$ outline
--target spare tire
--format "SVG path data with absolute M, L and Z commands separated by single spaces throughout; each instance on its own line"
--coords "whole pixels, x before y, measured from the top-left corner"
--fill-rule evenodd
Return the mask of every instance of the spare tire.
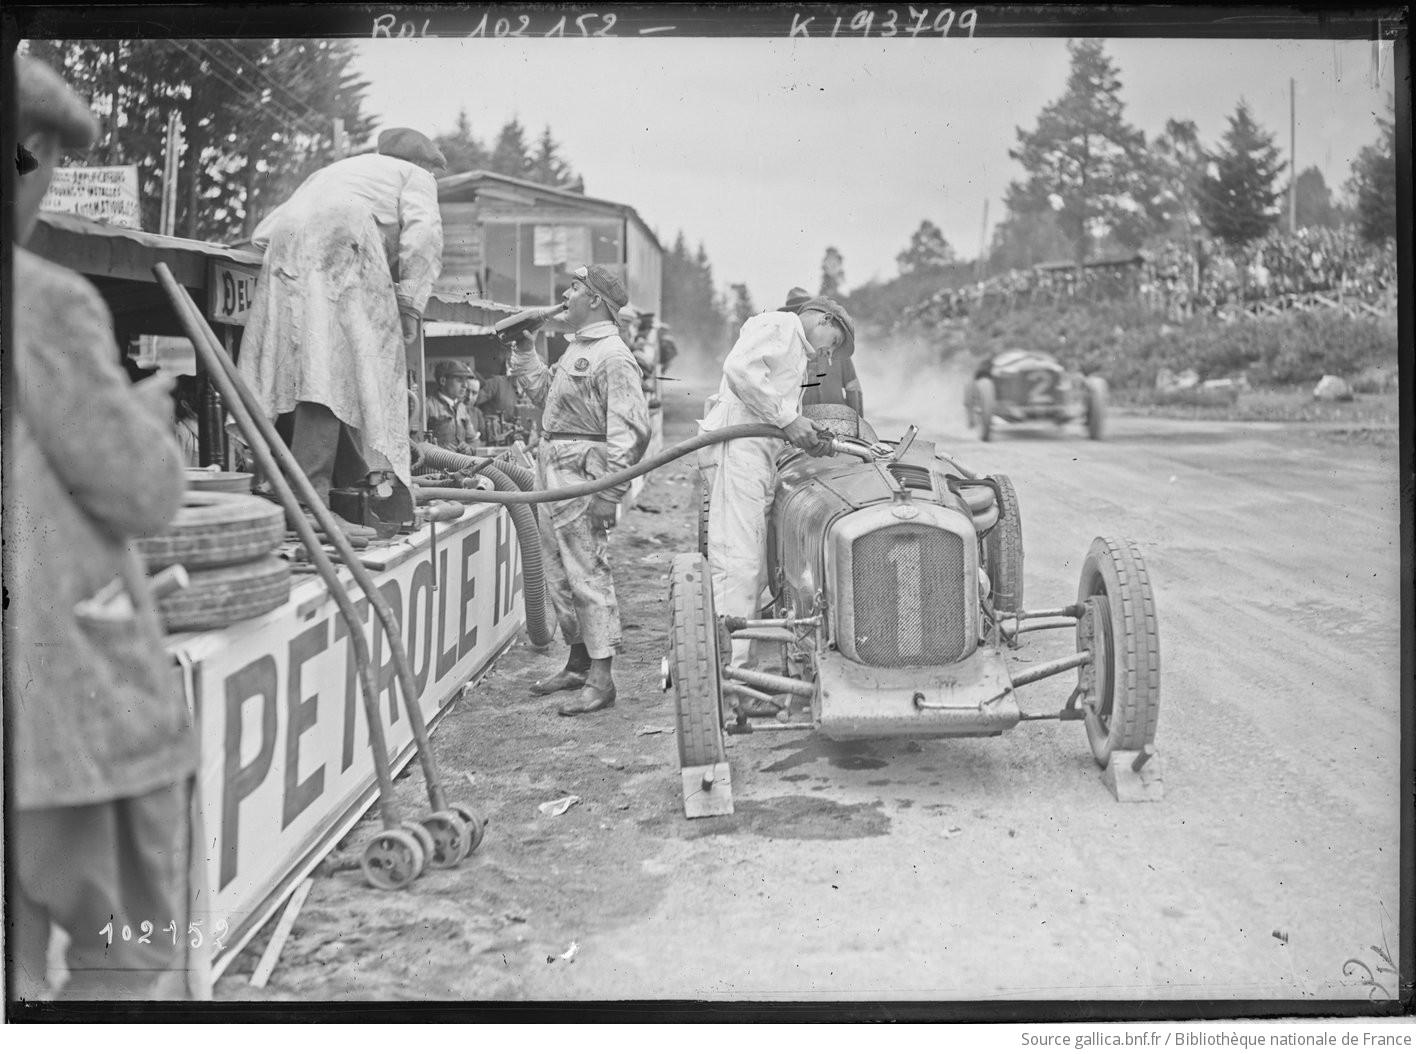
M 872 443 L 878 442 L 878 436 L 866 420 L 847 405 L 831 403 L 817 403 L 802 407 L 802 414 L 813 421 L 824 425 L 836 434 L 859 439 Z
M 216 629 L 272 610 L 287 602 L 290 592 L 291 574 L 288 562 L 274 555 L 235 565 L 208 569 L 190 573 L 187 587 L 159 599 L 156 605 L 168 632 Z
M 285 539 L 285 515 L 280 506 L 259 498 L 226 493 L 188 490 L 184 495 L 182 505 L 173 520 L 163 531 L 136 540 L 149 574 L 173 564 L 181 564 L 189 571 L 240 564 L 266 555 Z

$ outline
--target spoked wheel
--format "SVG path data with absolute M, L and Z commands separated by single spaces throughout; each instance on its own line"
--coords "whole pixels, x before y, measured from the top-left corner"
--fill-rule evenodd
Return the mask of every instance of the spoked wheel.
M 990 441 L 992 430 L 992 423 L 995 401 L 995 387 L 992 378 L 985 377 L 977 379 L 975 386 L 975 405 L 978 418 L 979 437 L 984 442 Z
M 399 828 L 389 828 L 378 833 L 366 845 L 361 857 L 361 868 L 367 881 L 376 888 L 387 890 L 405 889 L 422 873 L 426 858 L 418 837 L 411 831 Z
M 1106 381 L 1101 378 L 1087 378 L 1085 382 L 1086 388 L 1086 425 L 1089 437 L 1094 440 L 1101 440 L 1105 433 L 1108 387 Z
M 435 845 L 427 857 L 427 866 L 437 869 L 451 869 L 459 865 L 471 851 L 471 835 L 468 826 L 456 812 L 450 810 L 433 813 L 421 821 Z
M 1084 609 L 1077 623 L 1077 648 L 1092 650 L 1093 662 L 1079 669 L 1080 705 L 1091 750 L 1098 764 L 1105 768 L 1115 750 L 1138 751 L 1154 741 L 1160 702 L 1160 655 L 1156 614 L 1149 579 L 1141 556 L 1135 544 L 1096 537 L 1082 566 L 1077 601 Z
M 997 522 L 984 539 L 985 570 L 991 582 L 995 608 L 999 610 L 1018 611 L 1023 610 L 1023 543 L 1019 503 L 1011 479 L 1003 474 L 993 474 L 999 486 L 999 513 Z
M 699 555 L 681 554 L 674 557 L 671 565 L 669 602 L 672 615 L 668 654 L 669 676 L 675 696 L 677 737 L 681 767 L 717 764 L 725 759 L 722 725 L 721 663 L 710 573 L 706 559 Z
M 468 827 L 469 845 L 468 854 L 475 851 L 480 846 L 485 834 L 486 823 L 474 813 L 470 806 L 463 803 L 452 803 L 450 808 L 463 822 Z

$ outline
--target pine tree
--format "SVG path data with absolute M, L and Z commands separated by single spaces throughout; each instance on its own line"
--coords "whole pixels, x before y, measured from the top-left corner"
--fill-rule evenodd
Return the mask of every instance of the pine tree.
M 487 166 L 490 171 L 521 179 L 531 179 L 532 164 L 525 136 L 525 130 L 516 117 L 502 126 Z
M 1282 192 L 1275 187 L 1275 181 L 1288 164 L 1280 160 L 1273 134 L 1267 133 L 1253 121 L 1246 102 L 1240 100 L 1223 139 L 1223 148 L 1211 154 L 1209 170 L 1198 188 L 1201 218 L 1209 232 L 1233 247 L 1242 247 L 1270 232 L 1280 213 L 1276 206 Z
M 482 143 L 474 137 L 467 112 L 465 108 L 459 110 L 453 133 L 435 136 L 435 141 L 448 161 L 447 174 L 470 172 L 485 168 L 488 162 L 488 155 Z
M 746 283 L 737 283 L 730 286 L 733 297 L 732 320 L 734 327 L 739 328 L 750 318 L 758 312 Z
M 1386 118 L 1376 118 L 1380 134 L 1378 141 L 1362 149 L 1352 167 L 1352 174 L 1346 184 L 1347 191 L 1353 197 L 1359 231 L 1364 240 L 1375 243 L 1395 238 L 1396 232 L 1396 175 L 1394 97 L 1389 97 Z
M 1295 200 L 1296 226 L 1299 230 L 1310 227 L 1333 228 L 1341 224 L 1341 212 L 1333 201 L 1331 191 L 1317 166 L 1310 166 L 1298 175 L 1295 188 Z
M 956 258 L 954 250 L 942 232 L 932 221 L 924 219 L 911 237 L 910 246 L 895 257 L 901 275 L 923 270 L 937 270 L 954 262 Z
M 830 246 L 825 251 L 822 263 L 822 273 L 819 294 L 821 296 L 836 298 L 841 295 L 841 288 L 845 280 L 844 268 L 842 255 L 836 247 Z
M 581 193 L 585 192 L 583 179 L 575 175 L 568 164 L 560 157 L 560 148 L 553 138 L 550 127 L 546 126 L 537 144 L 535 152 L 530 161 L 529 178 L 536 182 Z
M 1042 109 L 1035 131 L 1017 129 L 1018 147 L 1009 151 L 1010 157 L 1020 162 L 1028 175 L 1024 182 L 1011 182 L 1004 196 L 1010 213 L 1023 214 L 1054 210 L 1060 228 L 1072 242 L 1074 259 L 1084 263 L 1097 241 L 1109 236 L 1130 247 L 1138 246 L 1161 219 L 1158 178 L 1147 155 L 1144 135 L 1122 120 L 1121 82 L 1099 39 L 1068 43 L 1072 66 L 1064 96 Z

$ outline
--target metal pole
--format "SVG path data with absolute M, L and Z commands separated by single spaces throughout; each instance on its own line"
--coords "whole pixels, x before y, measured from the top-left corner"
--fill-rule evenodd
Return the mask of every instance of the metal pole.
M 1295 80 L 1290 77 L 1290 169 L 1289 214 L 1290 234 L 1296 233 L 1296 181 L 1297 177 L 1296 154 L 1296 107 Z

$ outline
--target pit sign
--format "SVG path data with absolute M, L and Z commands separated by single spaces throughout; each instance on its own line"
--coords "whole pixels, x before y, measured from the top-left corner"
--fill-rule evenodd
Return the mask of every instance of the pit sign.
M 208 318 L 214 322 L 245 326 L 253 302 L 259 268 L 226 262 L 212 261 L 209 269 L 208 282 Z

